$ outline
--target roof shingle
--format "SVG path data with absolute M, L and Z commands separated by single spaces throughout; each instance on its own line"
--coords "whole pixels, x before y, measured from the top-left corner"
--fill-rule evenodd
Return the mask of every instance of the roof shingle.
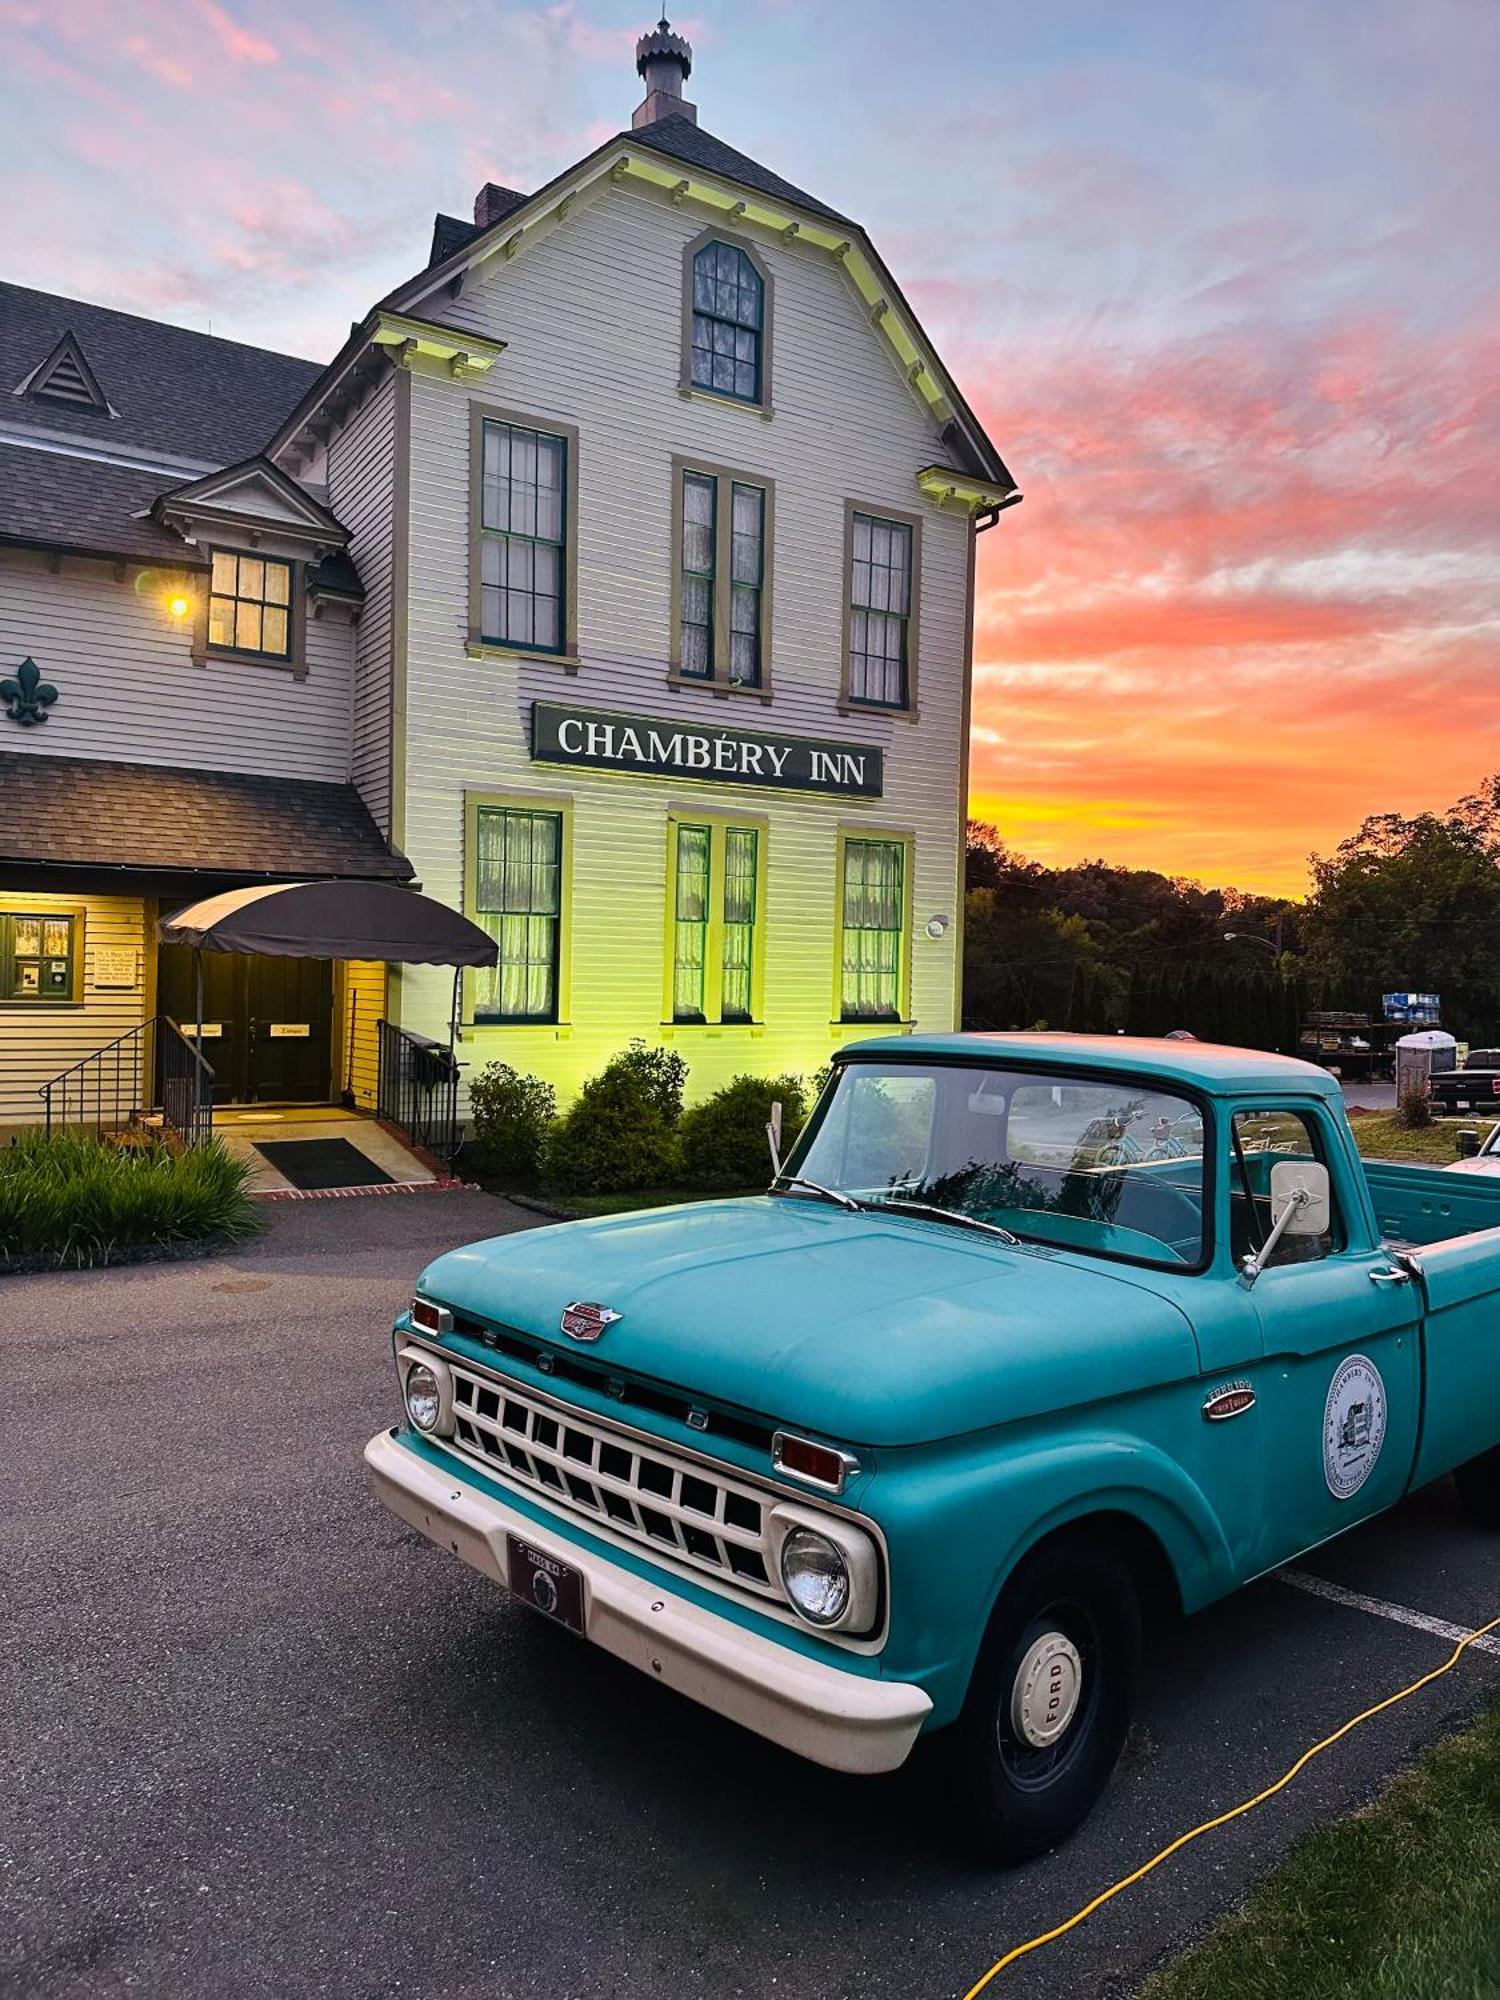
M 409 861 L 388 846 L 353 785 L 12 751 L 0 753 L 0 864 L 99 866 L 141 871 L 184 871 L 248 878 L 354 877 L 406 881 L 415 873 Z

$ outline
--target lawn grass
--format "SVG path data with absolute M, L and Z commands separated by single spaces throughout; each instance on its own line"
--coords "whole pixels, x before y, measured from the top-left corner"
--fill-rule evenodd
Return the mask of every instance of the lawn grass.
M 184 1149 L 159 1140 L 129 1147 L 70 1131 L 48 1135 L 37 1129 L 0 1148 L 0 1269 L 102 1265 L 205 1241 L 238 1239 L 263 1226 L 260 1212 L 246 1194 L 249 1164 L 232 1157 L 217 1140 Z
M 1475 1726 L 1437 1747 L 1364 1813 L 1312 1835 L 1201 1947 L 1148 1981 L 1139 2000 L 1391 2000 L 1493 2000 L 1500 1991 L 1500 1709 L 1497 1705 Z
M 1466 1126 L 1478 1130 L 1482 1136 L 1489 1128 L 1490 1121 L 1465 1117 L 1437 1120 L 1426 1128 L 1408 1128 L 1400 1125 L 1394 1112 L 1369 1112 L 1351 1117 L 1350 1123 L 1360 1154 L 1366 1157 L 1447 1167 L 1457 1158 L 1457 1133 Z

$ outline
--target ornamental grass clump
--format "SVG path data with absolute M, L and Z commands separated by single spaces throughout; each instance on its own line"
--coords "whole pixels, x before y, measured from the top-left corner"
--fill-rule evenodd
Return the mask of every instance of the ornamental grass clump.
M 0 1267 L 81 1267 L 103 1265 L 175 1246 L 237 1240 L 261 1228 L 261 1215 L 245 1191 L 250 1169 L 215 1140 L 185 1148 L 161 1139 L 126 1145 L 88 1135 L 34 1130 L 0 1148 Z

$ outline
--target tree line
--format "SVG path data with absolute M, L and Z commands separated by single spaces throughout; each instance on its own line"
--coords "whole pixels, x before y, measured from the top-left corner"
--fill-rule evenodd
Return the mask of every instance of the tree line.
M 1311 856 L 1311 893 L 1304 899 L 1263 896 L 1096 861 L 1054 870 L 1009 851 L 993 826 L 969 822 L 966 865 L 965 1026 L 980 1029 L 1048 1027 L 1075 1031 L 1159 1035 L 1181 1027 L 1202 1038 L 1293 1053 L 1299 1024 L 1314 1008 L 1380 1014 L 1382 994 L 1396 989 L 1439 992 L 1444 1024 L 1464 1041 L 1500 1043 L 1500 780 L 1498 775 L 1442 813 L 1371 815 L 1328 856 Z

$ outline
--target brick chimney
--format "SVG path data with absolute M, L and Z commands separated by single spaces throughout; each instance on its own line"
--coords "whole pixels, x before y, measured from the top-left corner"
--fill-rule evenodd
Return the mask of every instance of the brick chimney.
M 488 181 L 476 195 L 473 211 L 475 225 L 481 229 L 487 229 L 524 204 L 527 197 L 519 192 Z
M 682 85 L 691 72 L 692 52 L 689 43 L 671 30 L 668 20 L 664 14 L 656 28 L 638 41 L 636 51 L 636 68 L 645 83 L 646 97 L 633 113 L 632 128 L 636 129 L 668 116 L 679 116 L 697 124 L 697 107 L 682 96 Z

